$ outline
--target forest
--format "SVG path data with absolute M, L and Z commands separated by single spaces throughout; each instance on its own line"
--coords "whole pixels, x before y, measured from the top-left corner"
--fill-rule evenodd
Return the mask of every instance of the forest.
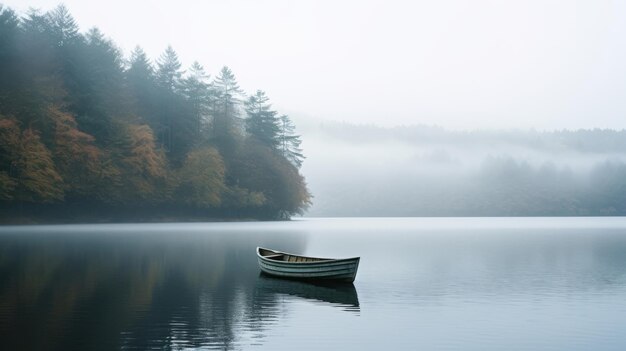
M 153 62 L 138 45 L 128 57 L 96 27 L 82 33 L 67 8 L 61 5 L 47 12 L 32 10 L 22 16 L 0 4 L 0 222 L 33 221 L 85 221 L 199 219 L 286 219 L 305 210 L 311 203 L 311 196 L 300 170 L 304 158 L 300 146 L 301 140 L 290 117 L 274 111 L 267 95 L 261 89 L 249 95 L 242 91 L 233 72 L 225 66 L 212 78 L 197 61 L 185 70 L 174 49 L 170 46 Z
M 310 188 L 316 195 L 316 202 L 307 212 L 308 216 L 328 217 L 333 216 L 399 216 L 404 217 L 425 216 L 626 216 L 626 131 L 609 129 L 549 130 L 450 130 L 435 126 L 413 125 L 386 128 L 377 126 L 330 122 L 314 124 L 298 121 L 309 157 L 304 169 Z

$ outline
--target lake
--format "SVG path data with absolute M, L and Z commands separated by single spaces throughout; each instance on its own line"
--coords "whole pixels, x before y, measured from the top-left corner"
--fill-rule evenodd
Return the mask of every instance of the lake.
M 123 349 L 130 350 L 240 349 L 445 350 L 626 350 L 626 218 L 340 218 L 336 219 L 301 219 L 285 222 L 60 225 L 0 227 L 0 348 L 7 350 L 51 350 Z M 259 274 L 255 253 L 256 245 L 315 256 L 342 257 L 361 256 L 361 261 L 355 285 L 332 287 L 272 279 Z

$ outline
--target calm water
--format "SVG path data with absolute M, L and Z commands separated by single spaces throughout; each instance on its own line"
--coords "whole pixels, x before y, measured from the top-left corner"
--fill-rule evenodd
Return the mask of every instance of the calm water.
M 170 349 L 270 349 L 274 350 L 329 349 L 376 350 L 391 349 L 516 350 L 626 350 L 626 218 L 494 218 L 454 219 L 321 219 L 276 223 L 240 223 L 0 227 L 0 348 L 5 350 Z M 354 286 L 335 288 L 260 277 L 254 250 L 257 245 L 318 256 L 363 257 Z

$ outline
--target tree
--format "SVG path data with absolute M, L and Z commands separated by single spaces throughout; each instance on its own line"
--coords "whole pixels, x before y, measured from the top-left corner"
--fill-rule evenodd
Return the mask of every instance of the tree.
M 80 46 L 80 52 L 74 62 L 74 69 L 77 74 L 74 84 L 73 103 L 69 111 L 73 113 L 84 131 L 94 136 L 100 145 L 106 144 L 112 133 L 110 119 L 122 116 L 129 110 L 129 102 L 126 92 L 123 88 L 122 56 L 118 48 L 96 28 L 91 28 L 84 37 L 84 44 Z
M 64 195 L 62 178 L 57 172 L 50 152 L 41 141 L 37 132 L 29 128 L 21 133 L 19 123 L 14 119 L 0 117 L 0 170 L 0 198 L 14 198 L 19 201 L 38 203 L 47 203 L 62 200 Z
M 212 95 L 211 87 L 208 81 L 210 77 L 206 73 L 201 65 L 196 60 L 190 68 L 188 76 L 183 80 L 182 87 L 182 92 L 186 100 L 190 104 L 195 121 L 195 130 L 198 135 L 201 132 L 209 114 L 209 105 L 212 99 Z
M 280 142 L 278 138 L 280 130 L 276 116 L 277 112 L 271 109 L 271 104 L 269 104 L 269 99 L 262 90 L 257 90 L 257 92 L 246 100 L 245 107 L 247 114 L 246 125 L 246 129 L 248 133 L 262 144 L 272 149 L 278 149 Z
M 280 125 L 280 130 L 278 138 L 279 142 L 279 147 L 282 154 L 288 161 L 296 167 L 300 168 L 305 157 L 302 153 L 302 149 L 300 148 L 301 140 L 300 135 L 295 134 L 295 126 L 286 114 L 279 117 Z
M 79 29 L 74 19 L 65 5 L 59 5 L 53 10 L 47 13 L 46 16 L 49 22 L 51 34 L 55 42 L 55 46 L 62 47 L 75 44 L 76 41 L 80 40 Z
M 14 197 L 14 190 L 18 184 L 17 173 L 17 162 L 20 156 L 21 143 L 20 139 L 21 135 L 19 124 L 14 118 L 7 118 L 0 115 L 0 200 L 12 200 Z
M 123 131 L 116 146 L 116 153 L 118 153 L 115 158 L 120 164 L 118 168 L 122 171 L 123 190 L 122 197 L 126 197 L 126 201 L 133 202 L 129 197 L 143 199 L 158 199 L 168 195 L 164 185 L 167 176 L 166 159 L 162 150 L 157 149 L 151 127 L 144 125 L 127 125 L 122 127 Z
M 124 76 L 131 100 L 132 111 L 136 116 L 140 116 L 151 125 L 153 129 L 157 129 L 159 122 L 157 119 L 159 116 L 157 108 L 157 91 L 155 73 L 152 65 L 144 50 L 140 47 L 136 46 L 131 53 L 128 69 L 124 72 Z
M 227 66 L 224 66 L 213 82 L 216 96 L 216 109 L 214 117 L 214 124 L 213 126 L 216 143 L 222 153 L 231 153 L 235 146 L 237 136 L 239 133 L 237 122 L 238 118 L 238 107 L 241 101 L 240 99 L 243 93 L 239 86 L 233 73 Z
M 103 152 L 94 144 L 95 138 L 79 130 L 76 122 L 73 116 L 69 113 L 60 111 L 57 107 L 50 107 L 48 113 L 49 116 L 55 125 L 55 135 L 53 153 L 55 164 L 64 181 L 65 189 L 66 192 L 82 196 L 94 195 L 97 191 L 96 187 L 100 185 L 100 177 L 106 173 L 101 171 L 106 168 L 103 162 Z
M 181 70 L 182 66 L 176 53 L 172 47 L 169 45 L 157 61 L 157 68 L 156 79 L 161 88 L 165 89 L 171 92 L 176 91 L 179 87 L 183 73 Z
M 14 99 L 18 97 L 15 91 L 19 89 L 19 61 L 18 50 L 19 20 L 17 16 L 11 9 L 5 8 L 0 4 L 0 77 L 3 77 L 0 80 L 0 113 L 9 113 L 14 112 L 9 109 Z
M 41 141 L 37 132 L 29 128 L 25 130 L 22 134 L 19 150 L 19 156 L 16 162 L 17 173 L 19 181 L 16 198 L 22 201 L 48 203 L 63 200 L 64 194 L 63 185 L 63 181 L 56 169 L 50 152 Z
M 182 167 L 179 172 L 180 182 L 176 193 L 179 200 L 186 204 L 201 208 L 218 207 L 222 202 L 222 194 L 225 189 L 224 181 L 225 177 L 225 169 L 223 161 L 216 149 L 212 148 L 205 148 L 190 152 L 184 162 Z
M 187 103 L 181 93 L 181 78 L 183 73 L 180 69 L 181 65 L 177 55 L 170 45 L 157 61 L 156 83 L 157 87 L 155 105 L 157 109 L 153 112 L 156 117 L 157 122 L 154 126 L 158 138 L 172 160 L 177 164 L 179 164 L 196 141 L 193 137 L 194 133 L 194 118 L 192 109 Z
M 82 57 L 81 52 L 85 43 L 83 36 L 80 35 L 78 26 L 66 7 L 64 5 L 60 5 L 51 11 L 47 12 L 44 16 L 44 21 L 40 21 L 37 17 L 33 18 L 38 22 L 33 23 L 41 27 L 33 29 L 42 31 L 51 46 L 52 61 L 55 71 L 48 73 L 56 76 L 62 83 L 64 88 L 67 92 L 63 98 L 67 108 L 71 111 L 76 113 L 79 120 L 86 114 L 80 109 L 85 107 L 85 103 L 83 100 L 86 94 L 84 90 L 85 86 L 82 81 L 85 77 L 80 68 L 84 67 L 80 61 Z
M 137 90 L 144 89 L 154 83 L 154 69 L 146 53 L 140 46 L 136 46 L 131 53 L 128 70 L 126 70 L 126 78 L 130 84 Z
M 273 150 L 253 139 L 248 139 L 233 164 L 232 174 L 237 180 L 237 185 L 252 192 L 258 192 L 264 195 L 264 204 L 254 211 L 255 216 L 274 219 L 283 219 L 295 214 L 302 213 L 310 204 L 311 197 L 307 190 L 305 181 L 296 168 L 284 158 Z

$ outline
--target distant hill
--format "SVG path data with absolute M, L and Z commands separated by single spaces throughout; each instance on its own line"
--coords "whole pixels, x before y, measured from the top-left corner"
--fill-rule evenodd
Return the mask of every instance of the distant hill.
M 577 130 L 573 131 L 495 130 L 451 131 L 438 127 L 417 125 L 385 128 L 375 126 L 317 121 L 303 124 L 308 158 L 303 169 L 315 198 L 307 216 L 569 216 L 626 215 L 626 130 Z

